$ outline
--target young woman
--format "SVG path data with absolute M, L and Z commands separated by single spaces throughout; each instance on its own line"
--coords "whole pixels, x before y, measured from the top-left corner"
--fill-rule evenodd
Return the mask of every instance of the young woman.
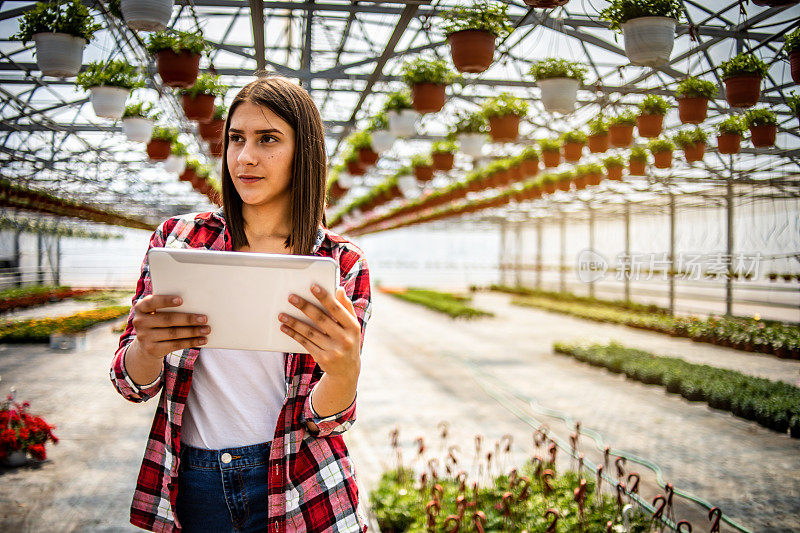
M 129 401 L 142 402 L 161 392 L 131 509 L 131 523 L 153 531 L 262 531 L 272 533 L 366 531 L 365 521 L 358 511 L 358 494 L 352 466 L 341 435 L 355 420 L 356 386 L 360 369 L 360 351 L 371 306 L 368 269 L 359 248 L 323 227 L 326 168 L 323 128 L 319 113 L 307 91 L 283 78 L 266 76 L 245 86 L 232 101 L 225 127 L 225 150 L 222 169 L 223 209 L 175 217 L 161 223 L 151 238 L 150 247 L 204 248 L 213 250 L 314 255 L 333 258 L 340 266 L 340 287 L 334 295 L 314 285 L 315 303 L 292 295 L 288 300 L 306 315 L 313 327 L 282 314 L 281 330 L 304 346 L 311 354 L 286 354 L 201 348 L 212 328 L 205 316 L 169 311 L 182 302 L 169 295 L 153 295 L 146 255 L 126 328 L 113 361 L 110 376 L 117 390 Z

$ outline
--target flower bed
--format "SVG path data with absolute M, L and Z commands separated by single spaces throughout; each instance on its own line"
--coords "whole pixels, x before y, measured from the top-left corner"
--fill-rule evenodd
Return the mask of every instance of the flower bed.
M 432 310 L 444 313 L 454 318 L 476 318 L 486 316 L 493 316 L 492 313 L 470 307 L 466 304 L 472 299 L 470 297 L 441 292 L 431 290 L 410 288 L 405 290 L 392 290 L 387 292 L 394 296 L 410 302 L 422 305 Z
M 575 344 L 554 343 L 554 352 L 570 355 L 581 361 L 606 368 L 615 373 L 624 373 L 627 377 L 644 383 L 664 386 L 668 392 L 680 394 L 688 400 L 706 402 L 712 407 L 728 411 L 740 417 L 757 422 L 763 426 L 784 433 L 788 430 L 793 438 L 800 438 L 800 388 L 788 384 L 750 376 L 734 371 L 690 363 L 678 358 L 656 356 L 646 351 L 628 348 L 618 344 L 584 346 Z
M 130 306 L 110 306 L 93 310 L 76 313 L 65 317 L 18 320 L 7 320 L 0 323 L 0 342 L 9 343 L 31 343 L 48 342 L 51 333 L 57 332 L 71 334 L 82 332 L 99 323 L 105 322 L 129 314 Z
M 0 291 L 0 312 L 4 312 L 17 309 L 21 309 L 38 305 L 42 305 L 51 301 L 56 301 L 90 293 L 97 292 L 93 289 L 73 289 L 67 286 L 30 286 L 26 287 L 14 288 Z

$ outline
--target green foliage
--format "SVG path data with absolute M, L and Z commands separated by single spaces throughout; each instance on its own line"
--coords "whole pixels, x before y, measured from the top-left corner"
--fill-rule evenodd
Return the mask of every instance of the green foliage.
M 411 95 L 409 90 L 404 90 L 391 93 L 387 96 L 387 99 L 383 107 L 383 111 L 387 112 L 390 111 L 400 111 L 413 108 Z
M 632 110 L 626 110 L 618 114 L 609 118 L 608 121 L 609 126 L 619 125 L 632 126 L 636 125 L 637 116 Z
M 389 126 L 388 118 L 385 112 L 382 111 L 377 114 L 371 118 L 366 129 L 370 131 L 388 130 Z
M 795 91 L 792 91 L 790 95 L 786 99 L 787 104 L 791 110 L 795 115 L 800 116 L 800 95 L 797 95 Z
M 612 30 L 621 31 L 623 23 L 633 19 L 649 16 L 658 16 L 674 18 L 679 22 L 682 18 L 683 8 L 681 0 L 611 0 L 610 5 L 599 14 L 601 18 L 608 21 Z
M 488 123 L 485 116 L 479 112 L 471 114 L 461 113 L 456 117 L 456 122 L 452 129 L 452 133 L 458 134 L 463 133 L 486 133 L 488 130 Z
M 676 97 L 681 98 L 700 98 L 713 99 L 718 93 L 718 88 L 716 84 L 711 81 L 701 79 L 694 77 L 688 77 L 677 84 Z
M 625 162 L 623 156 L 619 155 L 611 155 L 613 156 L 608 156 L 602 159 L 603 164 L 606 168 L 615 167 L 625 167 Z
M 411 159 L 411 163 L 412 167 L 427 166 L 432 166 L 432 160 L 430 155 L 424 154 L 414 154 Z
M 752 54 L 744 53 L 738 55 L 731 59 L 720 64 L 720 68 L 723 79 L 738 76 L 756 76 L 764 78 L 768 72 L 768 68 L 767 64 Z
M 532 160 L 540 160 L 540 153 L 538 149 L 534 146 L 526 146 L 521 152 L 519 157 L 523 159 Z
M 442 14 L 443 23 L 441 25 L 442 32 L 446 35 L 465 30 L 482 30 L 491 33 L 497 37 L 505 37 L 511 30 L 507 13 L 508 5 L 501 3 L 495 3 L 484 0 L 477 0 L 470 6 L 457 6 Z
M 456 143 L 451 141 L 440 141 L 432 143 L 431 153 L 453 153 L 457 152 L 458 148 Z
M 144 82 L 140 78 L 138 69 L 126 61 L 122 60 L 112 60 L 107 62 L 102 61 L 89 63 L 83 71 L 79 73 L 76 79 L 76 85 L 86 90 L 92 87 L 101 86 L 107 86 L 125 88 L 130 90 L 144 87 Z
M 473 308 L 468 305 L 470 298 L 460 296 L 450 293 L 421 289 L 410 288 L 405 291 L 392 294 L 404 300 L 422 305 L 431 309 L 447 314 L 453 318 L 475 318 L 485 316 L 493 316 L 493 314 L 488 312 Z
M 347 139 L 347 143 L 353 150 L 364 149 L 371 149 L 372 145 L 372 140 L 371 135 L 369 131 L 364 130 L 352 133 Z
M 543 152 L 559 152 L 562 145 L 562 140 L 558 139 L 545 138 L 538 141 L 539 147 Z
M 629 160 L 636 161 L 647 162 L 648 155 L 647 149 L 643 146 L 639 145 L 635 145 L 631 147 L 629 154 Z
M 493 117 L 513 115 L 523 117 L 527 114 L 528 108 L 528 103 L 521 98 L 512 95 L 508 93 L 500 93 L 500 94 L 487 100 L 483 105 L 481 111 L 487 119 Z
M 773 111 L 763 108 L 749 109 L 745 115 L 745 121 L 748 127 L 756 126 L 773 125 L 778 126 L 778 121 L 777 116 Z
M 698 127 L 693 129 L 679 131 L 674 137 L 675 143 L 682 148 L 691 147 L 700 144 L 707 144 L 708 139 L 705 131 Z
M 587 67 L 582 63 L 561 58 L 548 58 L 543 60 L 537 61 L 532 65 L 529 72 L 533 76 L 535 81 L 556 78 L 568 78 L 577 80 L 582 84 L 585 79 L 587 71 Z
M 153 104 L 149 102 L 135 102 L 127 105 L 123 114 L 123 118 L 129 118 L 133 117 L 140 118 L 146 118 L 151 120 L 155 120 L 159 117 L 160 113 L 156 111 L 153 111 Z
M 786 35 L 784 49 L 789 53 L 800 50 L 800 28 L 796 28 L 795 30 Z
M 176 141 L 171 144 L 171 149 L 170 154 L 176 156 L 188 156 L 188 151 L 186 145 L 178 141 Z
M 227 114 L 227 107 L 223 104 L 217 104 L 214 109 L 213 120 L 220 120 L 225 118 Z
M 0 342 L 11 343 L 27 343 L 48 342 L 50 334 L 58 332 L 72 334 L 87 330 L 93 325 L 117 318 L 129 314 L 130 306 L 111 306 L 98 309 L 76 313 L 70 316 L 55 318 L 44 318 L 13 320 L 7 320 L 0 325 Z
M 577 130 L 571 130 L 573 131 L 564 132 L 561 137 L 563 143 L 576 143 L 585 144 L 587 141 L 587 137 L 585 133 L 581 131 Z
M 170 49 L 177 54 L 185 51 L 194 54 L 200 54 L 207 50 L 208 46 L 199 32 L 185 32 L 172 30 L 152 33 L 146 46 L 147 51 L 151 54 L 155 54 L 160 51 Z
M 589 175 L 602 174 L 603 170 L 603 166 L 597 163 L 588 163 L 586 164 L 580 164 L 575 166 L 575 174 L 578 176 L 585 176 Z
M 451 70 L 449 66 L 444 60 L 436 59 L 427 59 L 423 57 L 418 57 L 404 63 L 402 67 L 402 76 L 404 81 L 410 86 L 421 83 L 450 84 L 458 78 L 457 74 Z
M 732 115 L 721 122 L 717 124 L 717 130 L 719 134 L 726 134 L 743 135 L 747 128 L 747 126 L 740 116 Z
M 640 113 L 644 115 L 665 115 L 672 105 L 665 99 L 657 95 L 647 95 L 639 106 Z
M 675 149 L 675 144 L 671 141 L 667 139 L 654 139 L 648 142 L 648 147 L 651 152 L 655 154 L 656 153 L 672 151 Z
M 25 12 L 21 17 L 18 32 L 10 38 L 26 43 L 32 40 L 34 35 L 40 33 L 63 33 L 84 38 L 87 42 L 91 41 L 95 32 L 100 29 L 101 25 L 95 22 L 87 7 L 78 0 L 63 0 L 56 2 L 39 2 L 31 9 Z
M 606 134 L 608 131 L 608 125 L 603 115 L 598 115 L 587 123 L 589 130 L 589 136 L 597 136 Z
M 215 96 L 224 97 L 229 87 L 220 82 L 220 76 L 215 76 L 208 74 L 200 74 L 197 78 L 194 84 L 190 87 L 180 89 L 179 92 L 182 95 L 187 95 L 191 97 L 195 97 L 201 94 L 213 95 Z
M 152 135 L 152 139 L 159 140 L 167 140 L 173 143 L 177 142 L 178 138 L 178 130 L 174 128 L 169 127 L 155 126 Z

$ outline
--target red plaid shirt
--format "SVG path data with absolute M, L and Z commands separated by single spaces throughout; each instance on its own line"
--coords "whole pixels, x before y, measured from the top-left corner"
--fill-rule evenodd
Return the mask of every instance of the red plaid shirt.
M 312 408 L 309 395 L 323 373 L 309 354 L 287 354 L 285 360 L 286 398 L 278 419 L 269 457 L 270 476 L 268 485 L 270 533 L 293 531 L 323 532 L 366 531 L 366 522 L 358 510 L 358 494 L 354 470 L 341 434 L 355 422 L 355 402 L 343 412 L 322 419 Z M 144 389 L 133 382 L 124 367 L 124 352 L 135 337 L 132 309 L 111 366 L 110 379 L 121 395 L 132 402 L 143 402 L 161 392 L 132 503 L 130 520 L 132 524 L 153 531 L 180 531 L 180 523 L 173 513 L 177 496 L 181 425 L 183 412 L 191 385 L 193 367 L 200 349 L 188 349 L 166 355 L 160 379 Z M 353 303 L 361 326 L 361 343 L 371 308 L 369 274 L 362 252 L 347 240 L 325 229 L 320 228 L 312 255 L 333 258 L 339 265 L 340 283 Z M 222 210 L 211 213 L 197 213 L 172 218 L 162 223 L 151 236 L 150 247 L 202 248 L 231 251 L 231 241 Z M 149 265 L 145 256 L 133 303 L 152 293 Z M 307 420 L 314 422 L 320 430 L 313 435 L 306 426 Z

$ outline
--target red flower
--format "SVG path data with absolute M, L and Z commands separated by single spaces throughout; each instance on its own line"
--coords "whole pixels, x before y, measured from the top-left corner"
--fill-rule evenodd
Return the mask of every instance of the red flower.
M 38 460 L 42 460 L 46 459 L 46 453 L 45 448 L 43 444 L 34 444 L 28 448 L 29 453 L 30 451 L 31 456 Z
M 16 432 L 11 429 L 4 429 L 0 435 L 0 441 L 4 444 L 15 444 L 17 439 Z
M 31 431 L 27 427 L 23 427 L 19 429 L 19 435 L 20 439 L 25 440 L 29 439 L 31 435 Z

